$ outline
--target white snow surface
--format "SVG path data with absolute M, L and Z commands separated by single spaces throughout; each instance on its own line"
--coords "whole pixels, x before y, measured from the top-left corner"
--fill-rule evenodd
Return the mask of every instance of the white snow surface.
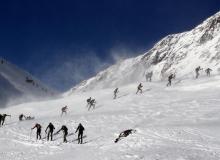
M 4 109 L 0 109 L 0 113 L 6 113 L 12 115 L 11 119 L 7 117 L 6 121 L 6 125 L 0 128 L 0 160 L 46 160 L 50 159 L 57 160 L 129 160 L 220 160 L 220 98 L 220 76 L 207 77 L 203 76 L 199 79 L 190 78 L 188 79 L 176 79 L 171 87 L 166 87 L 166 81 L 162 82 L 144 82 L 143 94 L 135 94 L 138 83 L 133 83 L 119 88 L 119 94 L 117 99 L 113 100 L 113 92 L 114 88 L 104 89 L 82 93 L 73 94 L 70 96 L 54 100 L 21 104 L 16 106 L 8 107 Z M 76 134 L 67 137 L 69 143 L 62 143 L 62 133 L 54 137 L 56 141 L 48 142 L 45 140 L 35 141 L 35 131 L 31 132 L 31 128 L 36 122 L 41 124 L 43 128 L 42 132 L 45 137 L 44 131 L 47 125 L 51 122 L 55 125 L 56 131 L 63 125 L 67 125 L 69 129 L 69 133 L 73 133 L 80 122 L 84 125 L 86 138 L 84 140 L 85 144 L 80 144 L 71 141 L 77 138 Z M 133 134 L 128 136 L 117 143 L 113 142 L 120 132 L 127 129 L 133 129 L 138 130 Z M 86 107 L 86 99 L 91 96 L 97 99 L 96 109 L 88 111 Z M 18 115 L 21 114 L 36 116 L 36 120 L 18 122 Z M 61 106 L 68 105 L 69 109 L 67 115 L 62 117 L 60 115 Z
M 145 74 L 153 71 L 153 81 L 160 81 L 166 79 L 169 74 L 174 73 L 179 77 L 192 77 L 194 74 L 194 69 L 200 65 L 204 70 L 209 67 L 213 69 L 213 74 L 218 74 L 220 70 L 220 12 L 218 12 L 190 31 L 182 33 L 169 35 L 164 38 L 154 45 L 153 48 L 144 54 L 134 58 L 127 59 L 114 65 L 99 73 L 96 76 L 84 81 L 78 85 L 74 87 L 66 93 L 68 95 L 74 93 L 72 92 L 86 91 L 94 89 L 98 89 L 116 87 L 129 84 L 139 81 L 143 81 L 145 78 Z

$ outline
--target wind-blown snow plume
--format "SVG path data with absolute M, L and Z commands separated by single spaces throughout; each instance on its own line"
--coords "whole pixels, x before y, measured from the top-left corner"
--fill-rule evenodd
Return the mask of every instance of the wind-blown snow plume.
M 182 33 L 169 35 L 164 38 L 154 45 L 153 48 L 144 54 L 134 58 L 127 59 L 116 64 L 99 73 L 94 77 L 82 82 L 78 85 L 71 89 L 68 94 L 75 91 L 82 91 L 112 87 L 124 85 L 134 82 L 139 82 L 145 80 L 145 74 L 149 72 L 153 71 L 153 81 L 165 80 L 170 73 L 176 73 L 177 78 L 188 77 L 194 77 L 194 69 L 198 66 L 205 68 L 209 67 L 213 69 L 213 74 L 219 73 L 220 63 L 220 12 L 214 15 L 206 20 L 195 28 L 189 31 Z

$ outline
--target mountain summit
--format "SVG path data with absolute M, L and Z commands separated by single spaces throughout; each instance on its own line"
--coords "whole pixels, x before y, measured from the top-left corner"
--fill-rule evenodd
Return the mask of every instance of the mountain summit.
M 145 75 L 149 72 L 153 71 L 153 80 L 157 81 L 166 79 L 169 74 L 175 73 L 178 78 L 190 77 L 194 77 L 194 69 L 198 66 L 205 68 L 209 67 L 213 69 L 213 73 L 216 74 L 220 71 L 220 66 L 220 12 L 218 12 L 190 31 L 185 32 L 177 34 L 172 34 L 167 36 L 154 45 L 153 48 L 144 54 L 134 58 L 127 59 L 110 67 L 105 70 L 100 72 L 96 76 L 84 81 L 77 85 L 68 92 L 71 93 L 77 91 L 84 91 L 96 89 L 100 89 L 120 86 L 135 82 L 139 82 L 145 80 Z

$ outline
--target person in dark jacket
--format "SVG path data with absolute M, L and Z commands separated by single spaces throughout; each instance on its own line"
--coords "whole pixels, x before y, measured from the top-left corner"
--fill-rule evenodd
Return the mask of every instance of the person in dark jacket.
M 37 129 L 36 136 L 37 141 L 39 139 L 40 141 L 41 137 L 41 130 L 42 126 L 40 124 L 36 123 L 34 127 L 30 129 L 32 130 L 36 128 Z
M 114 99 L 118 98 L 117 97 L 117 94 L 119 91 L 117 87 L 114 91 Z
M 96 103 L 95 99 L 92 99 L 90 102 L 90 104 L 88 108 L 88 112 L 93 106 L 93 109 L 95 109 L 95 105 Z
M 78 133 L 78 144 L 82 144 L 83 142 L 83 133 L 85 129 L 84 128 L 82 124 L 80 123 L 77 128 L 76 132 L 75 133 L 79 132 Z
M 86 100 L 87 102 L 87 108 L 89 106 L 92 99 L 91 97 Z
M 23 121 L 25 117 L 26 120 L 26 116 L 23 115 L 25 114 L 20 114 L 19 117 L 19 121 Z
M 57 130 L 57 134 L 61 131 L 63 131 L 63 142 L 66 143 L 67 143 L 67 138 L 66 138 L 68 134 L 68 129 L 64 124 L 58 132 Z
M 127 129 L 129 130 L 126 130 L 120 133 L 119 137 L 117 139 L 116 137 L 115 143 L 116 143 L 124 137 L 126 137 L 131 134 L 137 131 L 132 129 Z
M 61 115 L 62 117 L 64 113 L 66 116 L 68 107 L 66 106 L 64 107 L 62 107 L 61 110 Z
M 198 78 L 200 74 L 199 73 L 200 70 L 204 70 L 199 66 L 195 69 L 196 75 L 196 80 Z
M 136 94 L 140 93 L 138 92 L 142 93 L 142 89 L 143 87 L 142 83 L 140 83 L 137 88 L 137 90 Z
M 167 86 L 171 86 L 172 84 L 172 79 L 176 78 L 175 77 L 175 76 L 176 75 L 172 74 L 168 77 L 168 81 Z
M 210 72 L 211 74 L 212 69 L 208 68 L 205 70 L 205 71 L 208 77 L 210 77 Z
M 51 123 L 50 122 L 45 131 L 46 134 L 47 132 L 47 141 L 49 141 L 49 138 L 52 142 L 53 138 L 53 133 L 55 129 L 54 125 Z M 49 130 L 48 132 L 46 131 Z
M 8 115 L 10 117 L 12 116 L 7 114 L 2 114 L 2 117 L 0 118 L 1 120 L 0 119 L 1 123 L 0 125 L 4 125 L 5 119 Z

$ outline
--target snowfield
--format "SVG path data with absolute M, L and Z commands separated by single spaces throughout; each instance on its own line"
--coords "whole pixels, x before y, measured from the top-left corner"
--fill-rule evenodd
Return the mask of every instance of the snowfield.
M 144 94 L 135 94 L 138 83 L 134 83 L 119 88 L 119 94 L 117 99 L 113 100 L 113 92 L 114 88 L 91 91 L 80 93 L 54 100 L 28 103 L 13 106 L 0 110 L 0 113 L 6 113 L 12 115 L 11 119 L 7 117 L 6 121 L 6 125 L 0 128 L 0 160 L 44 160 L 48 159 L 57 160 L 125 160 L 196 160 L 220 160 L 220 154 L 220 76 L 213 76 L 211 77 L 202 77 L 199 79 L 176 79 L 171 87 L 166 87 L 166 81 L 161 82 L 143 83 L 144 87 Z M 43 125 L 42 135 L 45 136 L 44 130 L 51 121 L 55 126 L 57 131 L 64 123 L 69 129 L 69 133 L 73 133 L 80 122 L 84 125 L 86 138 L 84 138 L 84 145 L 77 144 L 76 138 L 76 134 L 67 137 L 68 143 L 62 143 L 62 133 L 54 137 L 54 142 L 48 142 L 44 139 L 39 141 L 35 141 L 35 129 L 31 134 L 31 128 L 37 122 Z M 137 129 L 136 133 L 128 136 L 117 143 L 114 142 L 120 132 L 127 129 Z M 86 107 L 86 99 L 91 96 L 97 99 L 96 109 L 88 111 Z M 20 113 L 35 116 L 36 120 L 18 122 L 18 116 Z M 60 109 L 65 105 L 69 105 L 68 115 L 61 117 Z

